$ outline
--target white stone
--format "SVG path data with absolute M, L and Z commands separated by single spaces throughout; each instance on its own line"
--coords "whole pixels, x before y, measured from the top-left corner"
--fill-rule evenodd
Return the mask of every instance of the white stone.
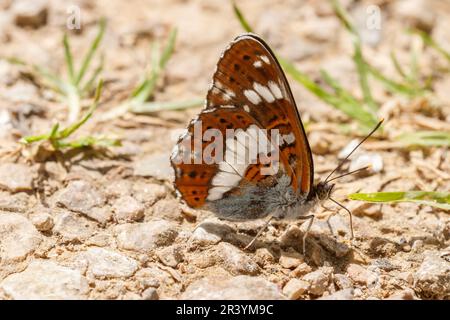
M 114 227 L 114 231 L 119 249 L 129 250 L 146 253 L 158 247 L 172 244 L 177 236 L 178 232 L 174 224 L 164 220 L 159 220 L 143 223 L 125 224 Z
M 289 298 L 291 300 L 296 300 L 301 297 L 301 295 L 308 291 L 310 287 L 310 286 L 309 282 L 302 280 L 297 279 L 293 278 L 295 279 L 290 279 L 283 289 L 283 294 Z
M 352 171 L 365 167 L 369 166 L 370 165 L 369 171 L 373 173 L 377 173 L 381 171 L 383 168 L 383 160 L 380 154 L 376 153 L 373 153 L 366 152 L 359 154 L 352 159 L 349 168 L 349 172 Z
M 351 288 L 347 288 L 347 289 L 340 290 L 333 293 L 329 295 L 319 298 L 318 300 L 353 300 L 353 291 L 355 291 Z
M 304 280 L 310 283 L 309 291 L 310 293 L 317 296 L 320 296 L 324 293 L 328 286 L 330 278 L 331 270 L 328 268 L 323 267 L 304 276 L 303 279 Z
M 376 273 L 369 270 L 357 264 L 349 264 L 347 268 L 347 274 L 355 283 L 362 284 L 368 286 L 373 284 L 377 282 L 378 280 L 378 276 Z
M 159 296 L 156 289 L 154 288 L 148 288 L 142 292 L 142 299 L 147 300 L 159 300 Z
M 88 265 L 87 266 L 88 272 L 92 274 L 94 277 L 102 279 L 107 278 L 126 278 L 132 276 L 138 268 L 138 264 L 135 260 L 117 252 L 100 248 L 91 248 L 78 256 L 77 260 L 86 260 Z
M 176 268 L 179 263 L 183 261 L 184 257 L 183 255 L 182 248 L 178 246 L 169 246 L 171 247 L 167 247 L 163 248 L 156 253 L 161 262 L 165 265 L 174 268 Z
M 23 260 L 37 248 L 42 240 L 42 238 L 40 234 L 29 220 L 19 214 L 11 213 L 0 213 L 0 266 Z
M 338 159 L 343 159 L 347 157 L 356 147 L 360 141 L 357 139 L 352 139 L 338 154 Z M 356 153 L 360 152 L 360 149 L 357 149 L 353 154 L 355 155 Z
M 92 222 L 72 212 L 63 212 L 58 214 L 55 219 L 55 225 L 53 229 L 55 233 L 61 236 L 63 241 L 78 242 L 84 241 L 88 238 L 94 233 L 95 227 L 95 223 Z
M 415 287 L 425 294 L 426 296 L 438 299 L 448 298 L 450 291 L 450 263 L 442 257 L 439 252 L 433 251 L 426 251 L 424 254 L 424 260 L 415 274 Z
M 51 261 L 38 260 L 32 262 L 25 271 L 11 275 L 4 279 L 0 284 L 0 288 L 8 298 L 19 300 L 34 299 L 86 299 L 89 289 L 87 280 L 81 275 L 79 271 L 61 266 Z
M 15 24 L 21 27 L 30 27 L 37 28 L 42 26 L 46 24 L 47 20 L 48 12 L 48 0 L 37 0 L 31 1 L 19 0 L 14 1 L 11 9 L 14 17 Z
M 61 191 L 57 196 L 57 203 L 62 206 L 72 211 L 82 213 L 88 216 L 90 215 L 93 207 L 99 207 L 103 205 L 105 201 L 103 194 L 98 191 L 92 184 L 86 181 L 80 180 L 71 181 L 66 188 Z
M 181 295 L 181 299 L 188 300 L 283 300 L 285 299 L 275 284 L 261 278 L 246 276 L 238 276 L 231 278 L 213 277 L 209 276 L 201 279 L 194 282 L 188 286 L 185 292 Z
M 241 274 L 255 275 L 260 272 L 259 267 L 255 261 L 254 261 L 243 252 L 241 250 L 230 244 L 225 242 L 223 242 L 218 245 L 219 260 L 220 258 L 223 262 L 223 266 L 231 273 L 236 275 Z
M 0 166 L 0 188 L 5 188 L 13 192 L 23 191 L 27 191 L 32 190 L 32 186 L 34 174 L 33 170 L 28 166 L 23 164 L 7 163 L 2 163 Z
M 216 244 L 220 242 L 221 241 L 221 237 L 219 235 L 209 232 L 200 226 L 196 228 L 192 234 L 191 239 L 192 242 L 197 243 L 202 246 L 204 246 Z
M 114 201 L 113 207 L 115 215 L 115 219 L 120 222 L 130 222 L 139 220 L 144 217 L 144 212 L 145 208 L 142 203 L 139 202 L 134 198 L 130 196 L 123 196 Z
M 170 155 L 167 153 L 154 153 L 156 154 L 151 154 L 144 157 L 135 162 L 134 167 L 134 174 L 138 176 L 153 177 L 159 180 L 164 180 L 171 181 L 174 179 L 173 170 L 170 164 Z
M 36 213 L 31 215 L 30 218 L 31 221 L 38 231 L 48 231 L 52 229 L 54 225 L 53 217 L 49 214 L 44 212 L 39 212 L 41 213 Z

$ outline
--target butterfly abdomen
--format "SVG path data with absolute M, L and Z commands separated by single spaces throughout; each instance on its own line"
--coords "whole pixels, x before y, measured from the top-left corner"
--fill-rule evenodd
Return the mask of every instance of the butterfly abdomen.
M 271 215 L 275 218 L 282 219 L 295 219 L 300 216 L 305 215 L 318 203 L 314 200 L 307 200 L 307 195 L 295 192 L 290 183 L 290 178 L 284 175 L 278 179 L 278 183 L 273 186 L 250 186 L 243 188 L 239 194 L 228 195 L 221 199 L 214 201 L 209 204 L 210 209 L 220 218 L 228 220 L 239 220 L 260 219 Z

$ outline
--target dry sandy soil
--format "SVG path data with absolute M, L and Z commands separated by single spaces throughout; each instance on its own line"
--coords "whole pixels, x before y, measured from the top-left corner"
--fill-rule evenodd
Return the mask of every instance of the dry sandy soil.
M 155 39 L 165 40 L 173 26 L 179 27 L 176 50 L 158 87 L 154 101 L 177 101 L 205 97 L 219 54 L 241 30 L 228 1 L 117 1 L 73 1 L 81 10 L 82 28 L 75 32 L 66 29 L 67 5 L 61 1 L 15 1 L 1 0 L 0 27 L 1 56 L 12 56 L 64 73 L 64 54 L 61 38 L 68 31 L 77 62 L 96 34 L 98 21 L 103 15 L 108 19 L 107 29 L 100 49 L 105 57 L 105 88 L 99 109 L 78 134 L 101 134 L 122 138 L 122 147 L 45 153 L 42 147 L 20 145 L 17 140 L 26 135 L 47 132 L 55 121 L 66 122 L 67 106 L 56 101 L 53 92 L 40 85 L 21 67 L 0 59 L 0 298 L 125 299 L 211 299 L 215 298 L 254 299 L 448 299 L 450 295 L 450 220 L 447 211 L 414 204 L 375 205 L 346 200 L 346 195 L 352 192 L 411 190 L 450 191 L 450 155 L 445 148 L 403 148 L 389 139 L 372 138 L 360 151 L 360 155 L 368 152 L 382 156 L 382 172 L 347 177 L 339 181 L 336 197 L 354 212 L 355 239 L 349 240 L 348 217 L 341 211 L 326 224 L 327 209 L 316 208 L 318 217 L 306 242 L 307 253 L 303 256 L 301 248 L 304 225 L 274 221 L 249 251 L 242 250 L 262 225 L 262 221 L 235 223 L 217 220 L 211 212 L 189 209 L 175 198 L 168 158 L 178 133 L 201 108 L 140 115 L 129 114 L 103 123 L 98 118 L 125 99 L 142 76 L 149 59 L 149 42 Z M 240 1 L 239 5 L 259 34 L 277 51 L 314 79 L 319 79 L 319 69 L 326 69 L 351 91 L 360 96 L 352 55 L 351 39 L 334 15 L 328 1 Z M 410 48 L 419 40 L 404 31 L 409 24 L 429 31 L 445 48 L 450 48 L 450 3 L 442 1 L 374 1 L 361 2 L 344 1 L 364 36 L 366 58 L 392 78 L 397 77 L 389 59 L 390 50 L 395 50 L 401 61 L 408 62 Z M 450 130 L 450 77 L 447 62 L 428 48 L 420 58 L 422 73 L 436 75 L 432 98 L 408 99 L 389 94 L 375 81 L 371 82 L 372 92 L 381 106 L 379 116 L 387 119 L 385 130 L 388 136 L 419 130 Z M 291 85 L 304 121 L 308 122 L 308 134 L 314 154 L 317 180 L 337 165 L 339 152 L 356 136 L 354 124 L 342 113 L 323 103 L 290 78 Z M 369 4 L 379 5 L 382 11 L 381 29 L 369 31 L 363 28 Z M 352 130 L 342 130 L 342 123 Z

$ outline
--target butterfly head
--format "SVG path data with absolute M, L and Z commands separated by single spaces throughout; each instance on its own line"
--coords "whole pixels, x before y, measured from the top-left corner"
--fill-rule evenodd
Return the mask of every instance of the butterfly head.
M 320 200 L 326 200 L 330 198 L 334 188 L 335 184 L 324 182 L 319 182 L 316 186 L 315 191 L 316 197 Z

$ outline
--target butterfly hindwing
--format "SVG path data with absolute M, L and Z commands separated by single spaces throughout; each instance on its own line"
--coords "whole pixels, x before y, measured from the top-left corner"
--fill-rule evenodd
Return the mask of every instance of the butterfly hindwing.
M 237 161 L 244 148 L 237 139 L 246 133 L 243 129 L 256 128 L 255 121 L 250 114 L 238 108 L 230 106 L 224 106 L 203 110 L 189 125 L 185 133 L 180 137 L 171 157 L 172 165 L 175 171 L 175 185 L 189 206 L 194 207 L 203 206 L 207 200 L 213 200 L 238 186 L 239 182 L 244 179 L 249 165 L 242 161 Z M 231 138 L 227 138 L 227 130 L 231 130 L 234 144 L 230 142 Z

